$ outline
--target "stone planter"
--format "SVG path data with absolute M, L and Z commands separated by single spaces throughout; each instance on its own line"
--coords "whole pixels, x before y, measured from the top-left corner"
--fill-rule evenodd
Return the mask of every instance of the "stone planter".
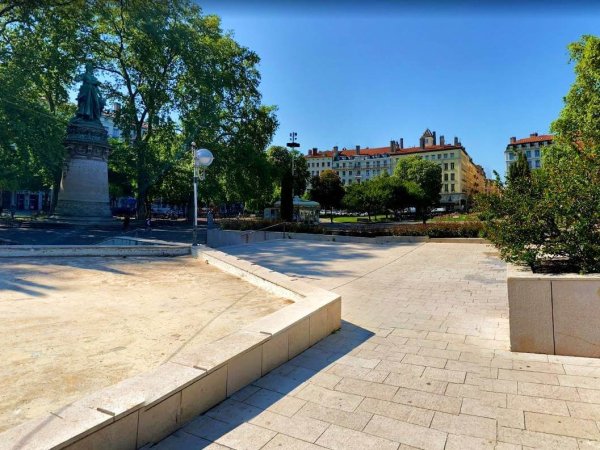
M 530 269 L 508 264 L 507 274 L 511 351 L 589 357 L 600 357 L 600 274 L 587 275 L 567 274 L 556 275 L 552 274 L 534 274 Z

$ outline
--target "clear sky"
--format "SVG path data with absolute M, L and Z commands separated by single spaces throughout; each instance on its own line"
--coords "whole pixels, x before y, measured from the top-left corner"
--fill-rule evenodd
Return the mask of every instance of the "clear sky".
M 232 31 L 239 43 L 255 51 L 261 58 L 263 103 L 277 105 L 280 126 L 272 144 L 285 145 L 290 131 L 296 131 L 303 153 L 310 148 L 331 149 L 335 144 L 342 148 L 388 146 L 390 140 L 403 137 L 405 146 L 418 145 L 420 135 L 427 127 L 450 140 L 457 135 L 476 163 L 483 165 L 489 177 L 493 168 L 504 174 L 504 150 L 511 136 L 526 137 L 532 132 L 546 133 L 562 107 L 564 97 L 574 79 L 573 65 L 568 62 L 567 44 L 586 34 L 600 34 L 600 8 L 591 3 L 571 1 L 567 3 L 510 1 L 495 3 L 484 0 L 455 2 L 331 1 L 285 1 L 273 2 L 206 0 L 198 2 L 205 12 L 220 15 L 223 29 Z

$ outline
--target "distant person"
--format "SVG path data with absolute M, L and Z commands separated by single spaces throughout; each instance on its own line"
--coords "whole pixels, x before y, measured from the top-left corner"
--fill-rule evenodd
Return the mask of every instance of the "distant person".
M 145 226 L 146 224 L 146 231 L 150 231 L 151 229 L 151 216 L 148 216 L 146 219 Z
M 11 220 L 14 220 L 14 218 L 16 211 L 16 206 L 13 204 L 10 209 Z
M 123 230 L 126 231 L 129 229 L 130 221 L 130 214 L 128 213 L 126 213 L 124 217 L 123 226 Z

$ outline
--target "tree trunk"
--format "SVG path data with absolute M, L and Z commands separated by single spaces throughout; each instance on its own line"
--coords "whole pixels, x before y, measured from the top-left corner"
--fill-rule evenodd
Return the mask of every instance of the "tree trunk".
M 282 178 L 281 183 L 281 201 L 280 212 L 282 220 L 287 221 L 292 221 L 294 211 L 292 193 L 292 178 L 290 173 L 285 173 Z
M 330 223 L 333 223 L 333 207 L 331 207 L 330 212 Z

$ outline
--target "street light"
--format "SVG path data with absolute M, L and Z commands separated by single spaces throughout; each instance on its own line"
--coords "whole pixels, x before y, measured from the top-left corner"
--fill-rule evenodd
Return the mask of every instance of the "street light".
M 300 147 L 300 143 L 296 142 L 297 134 L 296 132 L 292 132 L 289 134 L 290 138 L 290 142 L 287 143 L 286 146 L 292 149 L 291 157 L 292 161 L 292 199 L 294 196 L 294 191 L 293 193 L 294 185 L 295 170 L 294 163 L 294 156 L 293 149 Z
M 192 141 L 191 146 L 194 166 L 193 187 L 194 206 L 193 237 L 193 246 L 197 246 L 197 227 L 198 213 L 197 196 L 198 174 L 198 168 L 202 167 L 202 173 L 201 180 L 204 180 L 206 168 L 214 161 L 214 157 L 210 151 L 204 148 L 196 149 L 196 143 Z

